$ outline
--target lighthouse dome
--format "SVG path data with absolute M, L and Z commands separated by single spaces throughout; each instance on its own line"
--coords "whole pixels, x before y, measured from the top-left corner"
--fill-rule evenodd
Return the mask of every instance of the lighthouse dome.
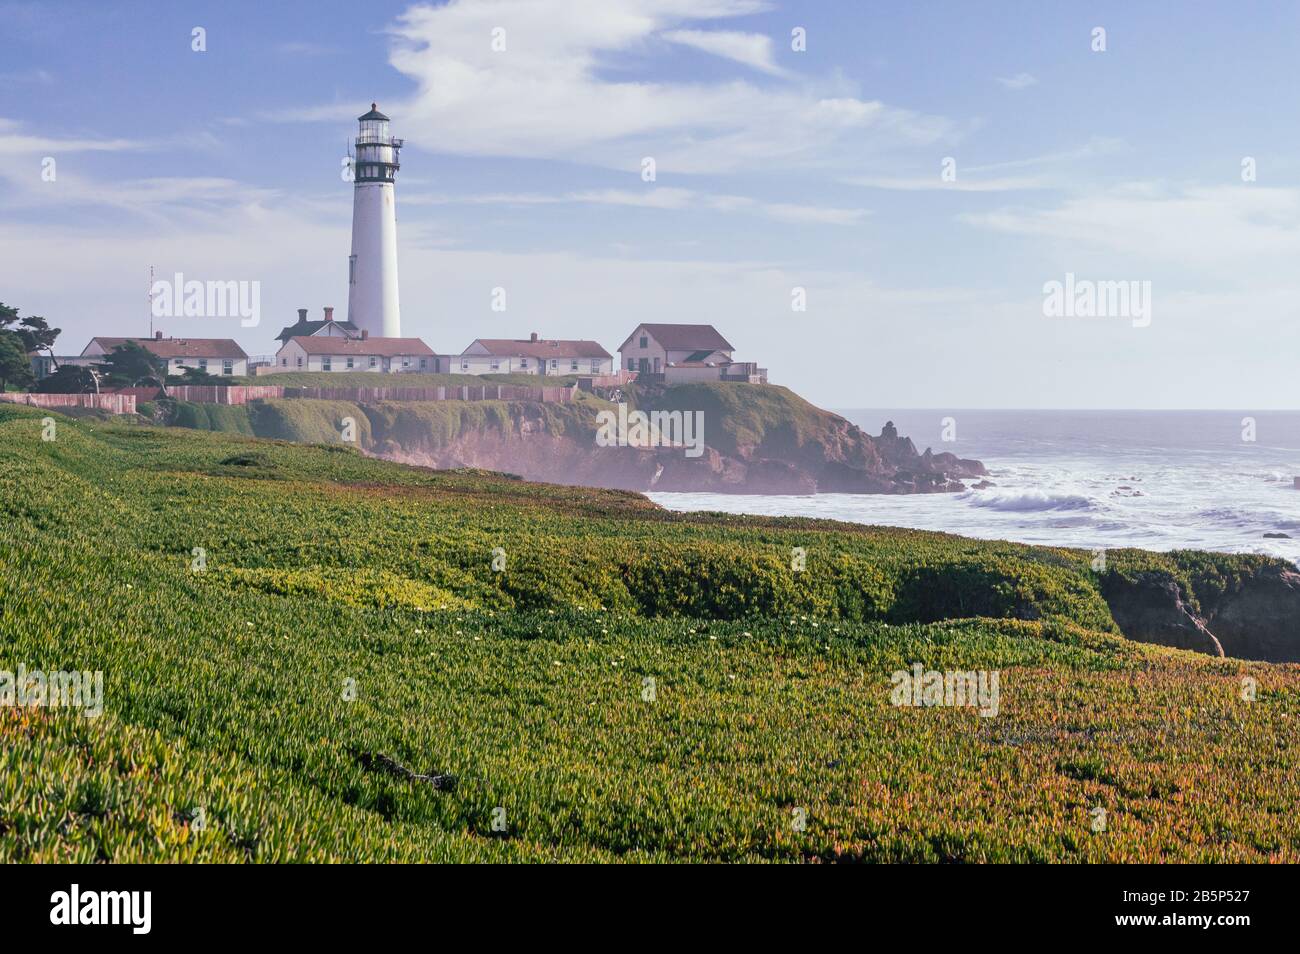
M 362 116 L 358 117 L 359 121 L 372 121 L 376 120 L 385 122 L 389 121 L 389 117 L 377 110 L 377 103 L 371 103 L 371 110 Z

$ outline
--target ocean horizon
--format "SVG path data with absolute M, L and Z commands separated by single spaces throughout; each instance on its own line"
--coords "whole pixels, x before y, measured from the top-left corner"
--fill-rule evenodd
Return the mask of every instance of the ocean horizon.
M 957 410 L 872 408 L 835 411 L 875 436 L 889 420 L 922 451 L 947 452 L 984 462 L 989 486 L 975 488 L 980 479 L 967 480 L 965 492 L 900 496 L 855 494 L 765 495 L 651 492 L 650 498 L 669 509 L 820 518 L 865 524 L 940 531 L 972 537 L 1088 549 L 1138 547 L 1154 550 L 1194 549 L 1274 555 L 1300 565 L 1300 450 L 1300 411 L 1110 410 Z

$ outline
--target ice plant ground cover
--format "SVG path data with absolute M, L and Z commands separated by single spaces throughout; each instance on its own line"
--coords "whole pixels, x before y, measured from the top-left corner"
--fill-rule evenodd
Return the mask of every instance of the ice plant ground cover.
M 0 670 L 103 671 L 103 716 L 29 706 L 0 706 L 0 860 L 539 860 L 1300 861 L 1300 667 L 1217 659 L 1130 642 L 1117 634 L 1088 553 L 803 520 L 667 514 L 636 494 L 530 484 L 490 473 L 436 473 L 368 459 L 342 447 L 290 445 L 203 432 L 58 417 L 55 440 L 42 440 L 44 412 L 0 406 Z M 999 673 L 999 712 L 989 719 L 970 707 L 891 705 L 891 672 L 922 669 Z M 1112 552 L 1106 572 L 1163 571 L 1193 600 L 1206 599 L 1264 558 Z M 792 570 L 792 549 L 803 548 L 805 570 Z

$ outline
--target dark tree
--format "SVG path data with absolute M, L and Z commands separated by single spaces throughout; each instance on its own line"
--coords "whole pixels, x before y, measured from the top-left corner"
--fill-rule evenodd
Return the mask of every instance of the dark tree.
M 126 341 L 104 357 L 100 367 L 108 384 L 115 387 L 132 387 L 154 384 L 165 389 L 166 360 L 155 355 L 136 341 Z
M 31 390 L 44 393 L 94 393 L 97 389 L 94 374 L 90 368 L 67 364 L 58 366 L 57 370 L 38 382 Z
M 18 336 L 10 332 L 2 332 L 0 336 L 0 390 L 6 390 L 11 387 L 22 388 L 29 386 L 34 380 L 31 365 L 31 361 Z
M 24 342 L 24 346 L 28 352 L 35 352 L 44 351 L 48 353 L 52 353 L 54 342 L 62 331 L 57 328 L 50 328 L 44 317 L 36 316 L 28 316 L 21 321 L 15 332 Z
M 17 335 L 25 352 L 51 351 L 54 343 L 60 333 L 60 329 L 50 327 L 44 318 L 39 316 L 29 316 L 19 320 L 18 309 L 0 302 L 0 332 Z

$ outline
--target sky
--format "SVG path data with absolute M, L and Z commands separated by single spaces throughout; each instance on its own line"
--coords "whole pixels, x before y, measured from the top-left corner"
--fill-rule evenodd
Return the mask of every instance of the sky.
M 708 0 L 462 0 L 447 2 L 0 2 L 0 300 L 64 329 L 57 353 L 78 353 L 92 335 L 147 334 L 149 275 L 260 283 L 260 324 L 224 317 L 157 320 L 165 334 L 236 338 L 250 354 L 269 354 L 297 308 L 346 310 L 352 187 L 341 171 L 358 116 L 376 101 L 406 142 L 396 188 L 403 334 L 421 337 L 440 353 L 459 353 L 476 337 L 593 338 L 612 353 L 640 322 L 709 322 L 779 383 L 828 408 L 1300 408 L 1300 3 L 915 2 Z M 1132 290 L 1127 309 L 1051 311 L 1049 289 L 1068 286 Z

